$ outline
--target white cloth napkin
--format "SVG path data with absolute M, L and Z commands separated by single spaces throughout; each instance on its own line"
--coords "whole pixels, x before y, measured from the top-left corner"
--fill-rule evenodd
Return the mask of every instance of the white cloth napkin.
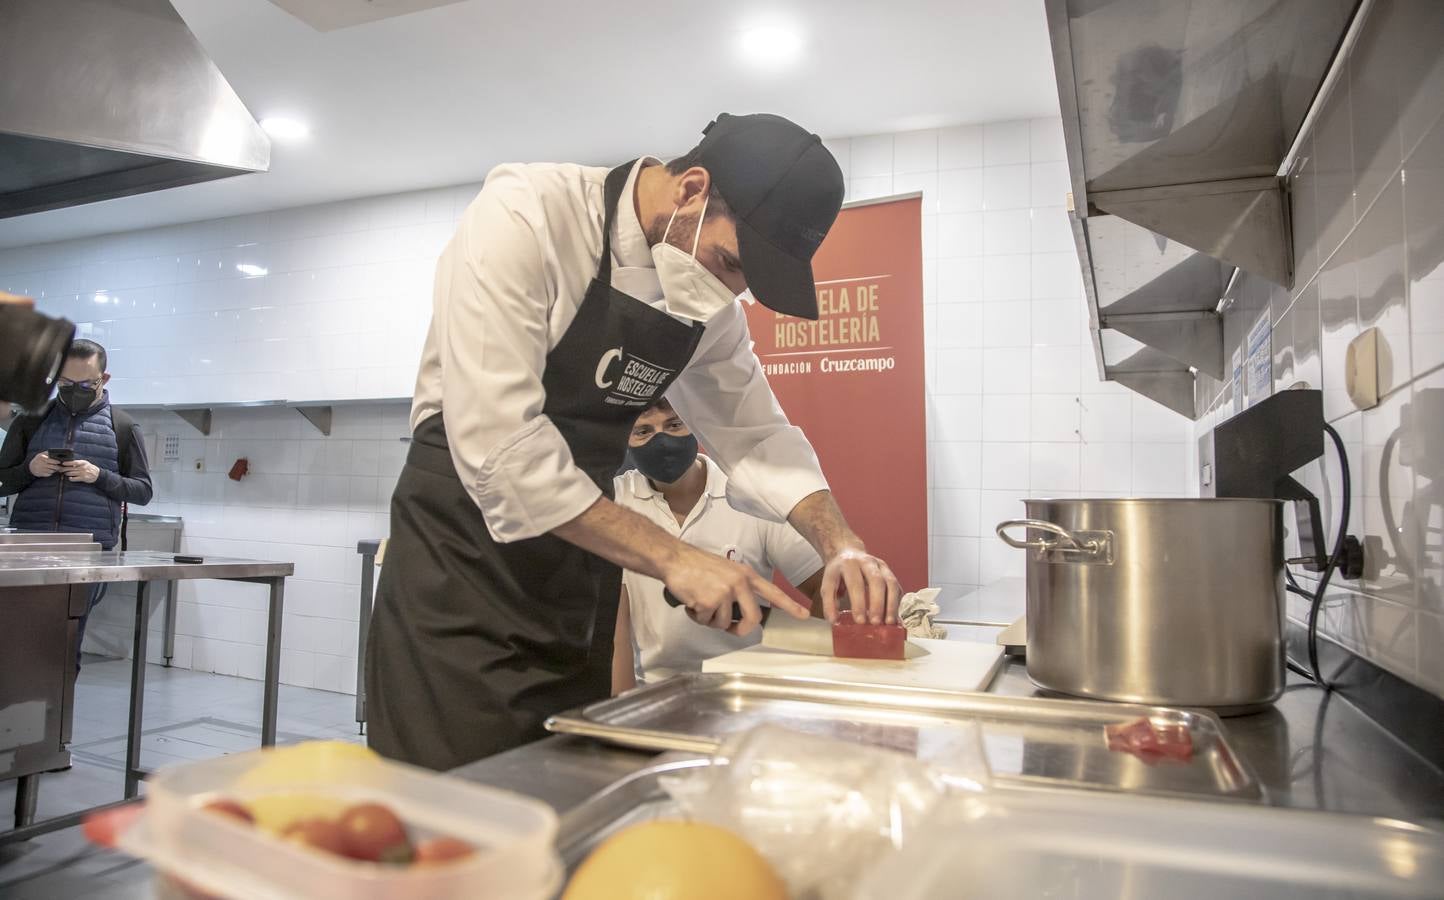
M 927 588 L 919 591 L 904 594 L 899 603 L 899 622 L 907 629 L 909 636 L 934 639 L 945 639 L 948 631 L 941 626 L 934 624 L 933 619 L 941 610 L 935 601 L 940 592 L 939 588 Z

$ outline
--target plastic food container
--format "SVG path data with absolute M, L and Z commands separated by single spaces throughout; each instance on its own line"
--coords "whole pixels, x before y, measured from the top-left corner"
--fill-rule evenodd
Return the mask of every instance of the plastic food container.
M 1132 897 L 1178 900 L 1275 900 L 1437 898 L 1444 896 L 1444 833 L 1394 820 L 1353 815 L 1145 798 L 997 792 L 947 803 L 917 837 L 864 875 L 856 900 L 927 900 L 938 897 L 958 898 L 1039 897 L 1098 900 Z
M 494 898 L 547 900 L 561 887 L 562 867 L 553 847 L 558 821 L 550 807 L 532 799 L 383 760 L 358 747 L 331 743 L 242 753 L 163 770 L 147 782 L 145 814 L 119 837 L 119 848 L 149 861 L 158 871 L 157 897 L 208 895 L 249 900 L 401 900 L 480 900 Z M 222 797 L 246 804 L 299 802 L 346 806 L 361 802 L 384 803 L 400 817 L 415 838 L 444 835 L 464 840 L 478 849 L 473 857 L 426 867 L 402 867 L 358 862 L 288 843 L 256 827 L 201 809 L 205 803 Z M 273 765 L 280 755 L 298 749 L 304 754 L 298 765 Z

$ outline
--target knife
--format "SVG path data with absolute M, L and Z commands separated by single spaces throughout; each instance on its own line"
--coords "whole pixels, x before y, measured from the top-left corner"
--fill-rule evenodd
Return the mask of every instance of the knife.
M 839 625 L 832 625 L 821 619 L 811 618 L 801 620 L 788 616 L 779 616 L 775 619 L 766 621 L 762 634 L 762 646 L 778 650 L 812 655 L 864 659 L 913 659 L 929 655 L 929 651 L 915 642 L 904 640 L 901 647 L 902 657 L 877 651 L 876 645 L 869 647 L 870 642 L 863 642 L 863 648 L 839 654 L 834 642 L 834 635 L 840 631 L 846 634 L 851 631 L 869 629 L 876 633 L 882 630 L 901 629 L 903 626 L 885 626 L 859 625 L 841 620 L 848 614 L 842 613 Z
M 835 629 L 901 629 L 901 626 L 885 626 L 857 625 L 846 622 L 836 626 L 818 618 L 797 619 L 788 615 L 780 615 L 774 620 L 770 618 L 771 608 L 765 606 L 760 609 L 762 620 L 762 646 L 777 650 L 822 656 L 865 659 L 899 659 L 894 655 L 885 655 L 868 649 L 869 642 L 863 642 L 863 649 L 843 655 L 836 652 L 834 644 Z M 901 659 L 914 659 L 931 654 L 927 649 L 909 640 L 904 640 Z M 682 603 L 670 590 L 664 587 L 664 599 L 671 607 L 682 607 Z M 733 602 L 732 622 L 740 621 L 742 617 L 740 604 Z

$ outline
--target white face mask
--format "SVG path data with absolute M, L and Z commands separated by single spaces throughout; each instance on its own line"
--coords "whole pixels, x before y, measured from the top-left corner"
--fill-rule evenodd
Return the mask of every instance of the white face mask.
M 691 254 L 667 242 L 666 236 L 678 212 L 675 208 L 662 238 L 651 250 L 664 298 L 664 304 L 668 313 L 701 322 L 705 322 L 735 301 L 737 296 L 695 258 L 702 222 L 705 217 L 707 202 L 704 198 L 704 206 L 698 222 Z

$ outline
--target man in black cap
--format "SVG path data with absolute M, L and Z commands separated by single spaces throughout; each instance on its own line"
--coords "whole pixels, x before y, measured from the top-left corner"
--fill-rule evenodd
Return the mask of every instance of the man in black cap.
M 422 358 L 411 418 L 413 441 L 392 501 L 391 533 L 370 628 L 366 673 L 371 747 L 390 757 L 438 769 L 450 768 L 541 736 L 547 715 L 608 695 L 620 566 L 659 579 L 698 624 L 746 634 L 760 625 L 759 599 L 800 618 L 807 612 L 747 566 L 692 548 L 609 498 L 635 416 L 664 394 L 728 477 L 727 501 L 741 511 L 796 527 L 824 560 L 823 599 L 828 619 L 836 616 L 840 597 L 859 621 L 893 621 L 901 591 L 886 563 L 868 554 L 837 508 L 806 437 L 786 420 L 760 369 L 738 297 L 745 292 L 777 312 L 817 318 L 811 258 L 837 216 L 844 195 L 842 172 L 818 138 L 779 116 L 723 114 L 688 155 L 665 166 L 648 157 L 611 170 L 545 163 L 494 168 L 437 263 L 432 320 Z

